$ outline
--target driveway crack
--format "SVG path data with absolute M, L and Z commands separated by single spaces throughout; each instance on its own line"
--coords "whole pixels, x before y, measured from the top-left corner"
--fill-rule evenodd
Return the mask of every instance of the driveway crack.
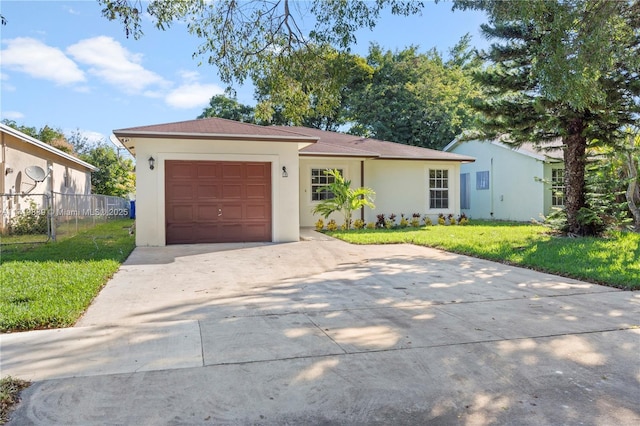
M 349 352 L 343 347 L 334 339 L 323 329 L 308 315 L 305 312 L 303 315 L 319 330 L 337 346 L 345 355 Z

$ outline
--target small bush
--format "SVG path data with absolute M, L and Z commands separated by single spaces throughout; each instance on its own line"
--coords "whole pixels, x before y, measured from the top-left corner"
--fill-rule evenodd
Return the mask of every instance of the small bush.
M 47 234 L 48 228 L 48 217 L 47 219 L 48 212 L 47 210 L 39 209 L 37 205 L 34 201 L 30 201 L 29 205 L 29 209 L 21 211 L 18 215 L 11 219 L 9 226 L 11 235 L 26 235 Z
M 386 226 L 386 219 L 384 214 L 379 214 L 376 216 L 377 220 L 377 221 L 375 225 L 378 228 L 385 228 Z
M 357 229 L 363 229 L 365 225 L 365 222 L 361 219 L 356 219 L 353 224 L 354 228 Z
M 443 226 L 446 225 L 446 221 L 445 217 L 441 212 L 438 216 L 438 224 Z
M 423 222 L 425 226 L 432 226 L 433 224 L 433 223 L 430 217 L 426 215 L 423 218 Z
M 322 218 L 319 218 L 317 222 L 315 223 L 315 227 L 316 231 L 322 231 L 324 228 L 324 222 Z
M 449 214 L 448 216 L 448 220 L 450 225 L 456 225 L 456 219 L 453 214 Z
M 401 214 L 401 219 L 399 224 L 400 228 L 406 228 L 409 226 L 409 222 L 407 218 L 405 218 L 404 214 Z
M 376 224 L 378 223 L 375 222 L 370 222 L 366 224 L 366 228 L 370 230 L 372 230 L 376 228 Z
M 327 230 L 332 232 L 337 230 L 338 228 L 338 226 L 334 219 L 332 219 L 328 222 L 327 226 Z
M 465 213 L 462 213 L 459 218 L 458 220 L 458 224 L 462 226 L 467 225 L 469 221 L 468 218 Z

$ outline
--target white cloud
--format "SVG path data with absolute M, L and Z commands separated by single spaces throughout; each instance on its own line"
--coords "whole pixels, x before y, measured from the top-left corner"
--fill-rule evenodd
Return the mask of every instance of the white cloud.
M 85 138 L 90 145 L 96 145 L 107 140 L 104 134 L 94 131 L 79 129 L 68 130 L 68 129 L 64 131 L 65 135 L 70 136 L 75 134 L 79 134 L 81 138 Z
M 223 94 L 224 90 L 220 87 L 214 84 L 205 84 L 195 82 L 191 83 L 185 83 L 168 93 L 164 101 L 169 105 L 176 108 L 185 109 L 193 108 L 206 105 L 212 96 L 219 94 Z
M 24 118 L 25 117 L 23 113 L 15 111 L 2 111 L 1 115 L 3 119 L 14 120 L 19 120 Z
M 67 52 L 77 61 L 90 66 L 89 72 L 103 79 L 108 83 L 128 93 L 141 93 L 150 86 L 166 86 L 170 84 L 159 75 L 146 69 L 141 64 L 143 55 L 131 53 L 112 37 L 100 36 L 81 41 L 67 48 Z
M 36 39 L 24 37 L 17 38 L 6 40 L 7 48 L 0 52 L 2 67 L 19 71 L 27 74 L 33 77 L 52 81 L 57 84 L 64 85 L 81 82 L 85 81 L 85 76 L 82 70 L 58 48 L 49 46 Z

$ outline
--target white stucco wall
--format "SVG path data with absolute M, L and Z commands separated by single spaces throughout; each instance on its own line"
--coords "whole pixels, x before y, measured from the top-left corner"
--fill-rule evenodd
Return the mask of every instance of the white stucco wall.
M 470 218 L 483 219 L 491 219 L 523 221 L 540 220 L 542 214 L 548 214 L 551 198 L 550 186 L 544 183 L 542 179 L 550 180 L 551 174 L 549 165 L 540 160 L 504 147 L 481 141 L 460 142 L 451 152 L 476 157 L 475 163 L 462 164 L 460 173 L 470 173 L 470 208 L 463 210 Z M 489 171 L 489 189 L 477 189 L 476 173 L 480 171 Z
M 34 202 L 39 209 L 44 202 L 44 194 L 50 195 L 52 191 L 65 194 L 91 194 L 91 178 L 90 171 L 81 165 L 39 147 L 23 141 L 12 135 L 3 133 L 1 150 L 2 154 L 0 172 L 0 193 L 11 194 L 33 194 L 29 196 L 4 197 L 2 201 L 2 219 L 0 223 L 0 229 L 4 229 L 9 221 L 17 212 L 30 208 L 30 203 Z M 43 169 L 46 173 L 52 168 L 45 180 L 37 183 L 26 175 L 25 169 L 30 166 L 37 166 Z
M 136 172 L 136 242 L 138 246 L 165 246 L 165 176 L 164 161 L 169 160 L 270 162 L 272 166 L 272 237 L 274 242 L 299 241 L 298 188 L 298 144 L 289 142 L 209 141 L 186 139 L 151 139 L 135 138 L 130 141 L 135 147 L 137 163 Z M 149 170 L 148 159 L 151 155 L 156 161 L 155 170 Z M 282 177 L 282 166 L 287 167 L 288 177 Z
M 460 164 L 456 162 L 432 162 L 405 160 L 352 159 L 339 157 L 300 157 L 300 226 L 314 226 L 320 215 L 310 213 L 315 204 L 311 200 L 311 170 L 317 168 L 334 168 L 343 169 L 345 177 L 352 181 L 352 187 L 363 186 L 370 187 L 376 192 L 375 209 L 365 208 L 365 222 L 375 222 L 377 214 L 396 214 L 398 223 L 401 213 L 410 218 L 413 213 L 428 214 L 434 221 L 439 213 L 459 215 L 459 184 Z M 430 168 L 437 169 L 445 169 L 449 171 L 449 209 L 429 209 L 428 173 Z M 334 218 L 338 224 L 343 224 L 343 215 L 334 213 L 329 219 Z M 364 161 L 364 184 L 360 181 L 361 171 L 361 161 Z M 354 212 L 354 219 L 360 218 L 360 212 Z

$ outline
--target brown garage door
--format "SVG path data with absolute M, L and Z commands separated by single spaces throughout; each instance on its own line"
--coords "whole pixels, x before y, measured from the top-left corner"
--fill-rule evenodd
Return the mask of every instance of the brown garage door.
M 271 163 L 253 162 L 174 161 L 165 161 L 165 200 L 166 244 L 236 242 L 256 242 L 271 241 Z

